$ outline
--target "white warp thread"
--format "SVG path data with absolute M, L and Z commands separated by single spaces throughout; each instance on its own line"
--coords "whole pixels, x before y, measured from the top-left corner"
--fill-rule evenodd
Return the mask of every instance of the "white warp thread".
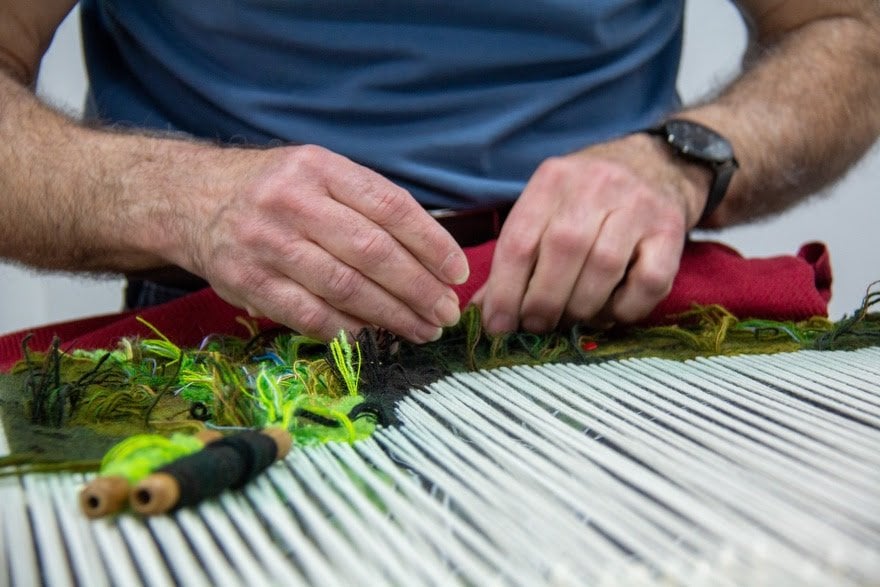
M 400 427 L 381 430 L 364 442 L 300 448 L 240 492 L 230 492 L 197 507 L 143 521 L 129 514 L 90 522 L 79 513 L 76 494 L 87 475 L 37 475 L 0 479 L 0 585 L 454 585 L 868 585 L 880 583 L 880 348 L 850 352 L 804 352 L 763 356 L 718 357 L 682 362 L 646 358 L 588 366 L 566 365 L 504 369 L 449 377 L 399 403 Z

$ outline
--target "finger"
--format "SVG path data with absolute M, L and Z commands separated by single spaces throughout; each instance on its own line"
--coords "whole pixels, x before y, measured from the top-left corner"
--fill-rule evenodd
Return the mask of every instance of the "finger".
M 471 297 L 468 303 L 470 305 L 474 305 L 482 307 L 484 297 L 486 288 L 485 282 Z
M 521 316 L 523 329 L 533 332 L 548 332 L 556 327 L 566 308 L 596 237 L 600 230 L 603 216 L 585 211 L 573 210 L 558 215 L 547 228 L 542 237 L 537 262 L 523 298 Z
M 327 174 L 328 189 L 335 200 L 356 211 L 382 228 L 406 248 L 418 262 L 446 284 L 462 284 L 467 280 L 469 273 L 466 257 L 452 236 L 437 223 L 408 192 L 376 173 L 364 167 L 359 166 L 340 156 L 335 156 L 344 161 L 349 172 Z
M 413 332 L 425 332 L 425 325 L 414 327 L 415 313 L 435 327 L 455 325 L 460 317 L 458 299 L 453 290 L 429 271 L 390 234 L 355 211 L 337 202 L 328 200 L 324 205 L 303 212 L 301 219 L 303 229 L 318 246 L 304 248 L 298 245 L 285 261 L 283 272 L 308 279 L 307 288 L 335 304 L 340 293 L 345 298 L 339 301 L 346 304 L 345 309 L 351 313 L 355 310 L 348 296 L 357 289 L 359 297 L 357 303 L 361 308 L 357 315 L 375 314 L 380 311 L 394 311 L 393 321 L 397 326 L 391 329 L 411 339 Z M 370 281 L 370 287 L 365 291 L 366 280 L 342 271 L 341 266 L 354 269 Z M 319 273 L 331 266 L 339 274 L 331 275 Z M 323 286 L 329 280 L 337 284 L 329 290 Z M 344 266 L 336 262 L 331 257 L 338 259 Z
M 611 298 L 610 311 L 615 320 L 624 323 L 633 323 L 647 316 L 670 292 L 679 267 L 684 244 L 683 239 L 671 233 L 661 233 L 642 240 L 638 245 L 634 262 L 627 274 L 626 279 Z
M 532 176 L 503 226 L 495 249 L 490 273 L 482 299 L 483 305 L 483 323 L 488 333 L 493 334 L 512 331 L 519 325 L 522 302 L 537 261 L 542 234 L 557 214 L 557 208 L 567 190 L 570 177 L 570 166 L 560 158 L 552 158 L 544 161 Z
M 614 290 L 623 279 L 632 260 L 640 229 L 631 216 L 624 211 L 614 211 L 606 217 L 589 252 L 568 302 L 565 312 L 568 317 L 578 322 L 586 322 L 597 314 L 606 304 Z
M 322 340 L 329 340 L 334 337 L 342 330 L 352 333 L 359 332 L 367 323 L 336 309 L 284 275 L 276 272 L 262 272 L 259 278 L 252 281 L 257 286 L 250 295 L 241 293 L 240 289 L 235 292 L 219 285 L 214 289 L 221 298 L 234 305 L 245 308 L 249 313 L 264 316 L 278 323 L 283 324 L 303 334 Z
M 519 323 L 521 303 L 536 262 L 541 235 L 548 220 L 537 213 L 541 208 L 522 206 L 526 202 L 522 199 L 512 210 L 501 231 L 494 253 L 490 274 L 483 288 L 482 300 L 483 320 L 486 331 L 492 335 L 515 330 Z
M 337 310 L 363 321 L 394 332 L 414 342 L 421 343 L 436 340 L 442 333 L 442 328 L 436 323 L 424 319 L 402 301 L 388 292 L 357 269 L 337 258 L 317 244 L 302 240 L 287 256 L 286 264 L 276 269 Z M 451 294 L 445 300 L 458 315 L 457 299 Z

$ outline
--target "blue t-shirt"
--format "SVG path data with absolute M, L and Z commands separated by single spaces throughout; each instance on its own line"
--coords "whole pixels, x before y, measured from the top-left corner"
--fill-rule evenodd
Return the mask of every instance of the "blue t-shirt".
M 142 127 L 177 130 L 225 142 L 252 144 L 319 144 L 378 171 L 409 190 L 425 205 L 443 207 L 515 199 L 542 159 L 651 125 L 679 106 L 675 83 L 681 48 L 683 0 L 504 0 L 425 1 L 421 0 L 83 0 L 82 7 L 84 46 L 91 84 L 90 111 L 103 120 Z

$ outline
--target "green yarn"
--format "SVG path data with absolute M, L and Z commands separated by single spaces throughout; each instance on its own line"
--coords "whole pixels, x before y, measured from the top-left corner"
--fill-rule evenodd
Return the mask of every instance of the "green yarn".
M 334 364 L 344 382 L 350 396 L 358 396 L 358 383 L 360 375 L 361 361 L 361 353 L 359 344 L 355 340 L 354 351 L 348 341 L 346 332 L 342 329 L 335 339 L 331 340 L 329 346 L 333 359 Z M 355 353 L 357 354 L 356 360 Z
M 798 322 L 752 319 L 740 320 L 719 306 L 698 306 L 675 318 L 676 325 L 647 328 L 617 328 L 605 332 L 581 327 L 539 336 L 522 332 L 493 336 L 483 332 L 479 308 L 466 308 L 458 325 L 446 329 L 441 340 L 423 345 L 411 345 L 385 332 L 366 331 L 354 339 L 342 333 L 328 344 L 282 329 L 255 334 L 251 339 L 214 335 L 207 337 L 198 348 L 181 348 L 148 323 L 152 337 L 123 339 L 115 349 L 63 352 L 57 339 L 46 353 L 32 353 L 24 346 L 24 360 L 14 368 L 15 376 L 0 376 L 0 404 L 14 456 L 0 463 L 5 468 L 84 466 L 73 462 L 103 452 L 119 439 L 133 435 L 149 435 L 132 441 L 132 464 L 122 466 L 125 477 L 139 475 L 176 450 L 155 439 L 179 433 L 190 435 L 207 428 L 234 429 L 280 426 L 289 431 L 297 444 L 356 441 L 371 435 L 377 423 L 393 424 L 395 403 L 407 393 L 448 373 L 508 366 L 562 362 L 593 363 L 623 358 L 656 357 L 680 360 L 717 354 L 768 353 L 806 349 L 841 349 L 880 344 L 880 315 L 869 311 L 880 302 L 880 291 L 869 291 L 861 308 L 836 324 L 822 318 Z M 90 438 L 91 448 L 86 450 L 71 438 Z
M 152 324 L 140 316 L 136 316 L 136 320 L 146 326 L 158 336 L 158 339 L 146 339 L 142 340 L 140 346 L 142 351 L 168 361 L 165 366 L 170 366 L 180 361 L 183 353 L 181 349 L 173 343 Z
M 18 453 L 0 457 L 0 478 L 15 475 L 21 475 L 33 473 L 70 472 L 94 472 L 99 470 L 101 461 L 97 459 L 85 459 L 71 460 L 55 458 L 50 458 L 38 453 Z
M 477 370 L 477 349 L 482 333 L 482 328 L 481 315 L 478 307 L 472 305 L 467 307 L 460 317 L 459 325 L 451 331 L 463 330 L 465 335 L 466 363 L 467 369 L 471 371 Z M 444 334 L 443 339 L 455 338 L 455 334 L 451 334 L 449 328 Z
M 14 369 L 25 377 L 25 395 L 15 406 L 34 425 L 64 430 L 81 426 L 91 428 L 100 436 L 125 436 L 135 433 L 196 432 L 206 426 L 238 429 L 280 425 L 295 434 L 301 442 L 321 442 L 327 439 L 352 441 L 370 434 L 374 425 L 369 423 L 353 424 L 346 415 L 359 400 L 360 348 L 342 335 L 329 345 L 285 331 L 268 339 L 264 333 L 249 341 L 219 336 L 208 337 L 199 348 L 182 349 L 147 322 L 155 337 L 123 340 L 112 350 L 62 352 L 57 340 L 46 354 L 30 353 L 25 345 L 25 359 Z M 301 411 L 330 415 L 324 425 L 298 415 Z
M 702 356 L 771 353 L 810 349 L 851 349 L 880 344 L 880 315 L 870 313 L 869 308 L 880 303 L 880 292 L 868 293 L 862 307 L 851 317 L 846 317 L 836 324 L 824 318 L 818 317 L 800 322 L 749 319 L 741 320 L 720 306 L 695 306 L 689 311 L 675 317 L 675 325 L 648 327 L 621 327 L 603 331 L 576 326 L 567 332 L 556 332 L 538 336 L 525 333 L 514 333 L 491 336 L 482 332 L 479 309 L 473 306 L 466 308 L 458 325 L 446 330 L 441 340 L 421 347 L 404 349 L 402 362 L 409 368 L 432 363 L 446 373 L 528 364 L 563 362 L 591 363 L 626 358 L 651 357 L 684 360 Z
M 121 476 L 133 484 L 143 479 L 157 469 L 184 456 L 197 452 L 204 447 L 204 442 L 193 436 L 178 433 L 168 437 L 156 434 L 142 434 L 131 436 L 112 447 L 105 455 L 101 462 L 100 474 L 104 476 Z
M 347 398 L 341 401 L 329 403 L 315 401 L 302 406 L 305 414 L 313 415 L 328 420 L 336 422 L 336 426 L 324 426 L 314 423 L 308 424 L 309 416 L 303 416 L 299 425 L 293 429 L 292 433 L 295 443 L 302 445 L 330 442 L 354 442 L 369 437 L 375 429 L 375 424 L 366 419 L 351 420 L 348 415 L 352 408 L 363 400 L 359 398 Z
M 880 281 L 872 283 L 868 288 L 861 307 L 854 312 L 852 316 L 846 316 L 826 332 L 820 334 L 816 339 L 812 347 L 821 350 L 829 350 L 855 348 L 872 345 L 880 344 L 880 314 L 868 312 L 871 308 L 880 304 L 880 289 L 876 289 L 880 285 Z

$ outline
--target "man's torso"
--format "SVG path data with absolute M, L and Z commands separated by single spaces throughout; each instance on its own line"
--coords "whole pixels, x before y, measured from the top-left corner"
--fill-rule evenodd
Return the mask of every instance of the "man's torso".
M 431 2 L 408 0 L 218 0 L 197 2 L 126 0 L 84 0 L 82 15 L 87 62 L 91 79 L 91 108 L 101 119 L 137 126 L 173 129 L 226 142 L 319 144 L 374 169 L 410 190 L 425 205 L 441 207 L 514 199 L 541 160 L 652 124 L 678 105 L 675 84 L 681 41 L 682 2 L 655 1 L 517 0 L 501 3 L 482 1 Z

